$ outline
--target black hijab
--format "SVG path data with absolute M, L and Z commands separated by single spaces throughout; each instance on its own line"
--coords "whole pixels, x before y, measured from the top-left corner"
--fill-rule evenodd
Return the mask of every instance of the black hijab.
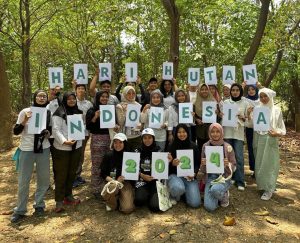
M 235 83 L 231 85 L 230 92 L 231 100 L 236 101 L 234 102 L 241 100 L 241 99 L 243 96 L 243 89 L 241 85 L 236 83 Z M 233 97 L 232 94 L 232 90 L 234 86 L 235 88 L 235 86 L 239 88 L 240 92 L 240 95 L 237 97 Z

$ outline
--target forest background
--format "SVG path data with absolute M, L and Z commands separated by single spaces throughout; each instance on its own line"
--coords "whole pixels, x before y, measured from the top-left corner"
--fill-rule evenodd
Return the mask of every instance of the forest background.
M 179 84 L 183 86 L 187 79 L 187 71 L 189 67 L 203 67 L 217 66 L 218 77 L 221 85 L 222 65 L 236 65 L 237 82 L 242 83 L 242 65 L 254 63 L 257 65 L 259 80 L 264 86 L 274 89 L 277 93 L 277 101 L 284 110 L 285 121 L 296 127 L 296 131 L 300 131 L 300 82 L 299 78 L 300 64 L 300 0 L 294 0 L 199 0 L 195 1 L 181 0 L 92 0 L 88 1 L 74 0 L 0 0 L 0 147 L 2 151 L 12 147 L 12 126 L 19 111 L 30 104 L 32 92 L 39 88 L 48 89 L 48 67 L 62 66 L 64 70 L 65 90 L 71 89 L 74 63 L 88 63 L 90 80 L 93 76 L 97 65 L 102 62 L 112 62 L 112 78 L 113 88 L 117 85 L 124 72 L 124 62 L 138 62 L 138 74 L 146 85 L 151 76 L 161 77 L 162 62 L 169 61 L 174 62 L 174 74 Z

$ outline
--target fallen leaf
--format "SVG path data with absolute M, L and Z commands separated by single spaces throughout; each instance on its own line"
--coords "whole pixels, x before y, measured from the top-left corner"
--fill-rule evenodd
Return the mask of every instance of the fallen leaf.
M 268 216 L 269 214 L 270 213 L 266 210 L 262 210 L 258 212 L 254 212 L 255 215 L 262 216 Z
M 13 212 L 13 210 L 7 210 L 9 211 L 5 211 L 0 214 L 2 215 L 11 215 Z
M 236 224 L 235 218 L 233 217 L 231 217 L 225 216 L 225 219 L 223 223 L 224 226 L 232 226 Z
M 166 234 L 165 233 L 161 233 L 160 235 L 159 233 L 159 237 L 162 239 L 165 238 Z
M 176 230 L 171 230 L 170 229 L 169 234 L 172 235 L 176 234 Z
M 86 232 L 83 232 L 79 235 L 83 236 L 85 233 Z
M 276 220 L 270 217 L 266 217 L 266 221 L 271 224 L 277 225 L 278 223 Z

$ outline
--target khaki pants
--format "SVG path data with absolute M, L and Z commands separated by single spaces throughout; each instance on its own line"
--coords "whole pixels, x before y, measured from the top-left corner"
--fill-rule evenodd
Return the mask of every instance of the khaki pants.
M 104 193 L 103 198 L 108 206 L 113 210 L 117 209 L 118 201 L 119 199 L 119 210 L 124 213 L 128 214 L 132 212 L 134 209 L 134 191 L 132 186 L 128 181 L 124 181 L 123 184 L 124 185 L 122 189 L 116 188 L 116 189 L 112 194 L 106 193 Z M 109 187 L 110 191 L 114 189 Z

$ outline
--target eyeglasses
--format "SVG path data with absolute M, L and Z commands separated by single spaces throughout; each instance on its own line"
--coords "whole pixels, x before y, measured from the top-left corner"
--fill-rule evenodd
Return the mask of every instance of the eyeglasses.
M 37 95 L 36 97 L 40 99 L 47 99 L 47 96 L 43 95 Z

